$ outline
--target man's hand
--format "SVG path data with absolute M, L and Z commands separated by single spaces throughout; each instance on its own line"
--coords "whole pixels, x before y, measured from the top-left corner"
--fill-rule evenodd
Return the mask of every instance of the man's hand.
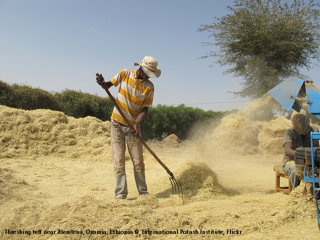
M 105 82 L 104 80 L 104 76 L 103 78 L 102 74 L 96 73 L 96 80 L 97 82 L 102 88 L 107 89 L 108 89 L 112 86 L 113 86 L 112 82 L 111 81 Z
M 132 134 L 136 137 L 140 136 L 139 135 L 139 128 L 140 124 L 145 117 L 148 111 L 148 108 L 146 107 L 144 107 L 138 115 L 134 124 L 133 123 L 133 127 Z
M 131 131 L 134 136 L 137 137 L 139 136 L 139 124 L 137 123 L 136 122 L 133 126 L 133 130 Z
M 96 80 L 98 84 L 102 87 L 104 86 L 104 81 L 105 83 L 104 78 L 102 75 L 102 74 L 96 73 Z

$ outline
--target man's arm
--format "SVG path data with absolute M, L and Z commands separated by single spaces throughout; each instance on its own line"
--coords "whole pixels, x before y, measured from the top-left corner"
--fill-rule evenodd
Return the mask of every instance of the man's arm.
M 145 117 L 147 113 L 149 108 L 148 107 L 144 107 L 138 115 L 133 126 L 134 130 L 133 132 L 132 130 L 133 135 L 136 136 L 139 134 L 139 126 L 142 121 Z
M 292 142 L 286 142 L 284 145 L 284 149 L 285 155 L 292 159 L 296 158 L 295 157 L 295 150 L 292 149 Z

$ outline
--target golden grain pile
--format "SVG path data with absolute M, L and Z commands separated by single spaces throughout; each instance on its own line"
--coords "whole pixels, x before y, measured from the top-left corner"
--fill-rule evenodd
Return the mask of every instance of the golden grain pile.
M 163 139 L 162 144 L 167 145 L 165 146 L 175 147 L 179 147 L 179 146 L 181 142 L 180 138 L 178 137 L 174 134 L 170 134 L 170 135 Z
M 184 200 L 188 202 L 197 200 L 201 200 L 210 199 L 220 196 L 228 194 L 228 191 L 220 184 L 217 176 L 208 165 L 203 162 L 196 161 L 184 160 L 180 158 L 180 162 L 175 169 L 175 176 L 182 186 L 183 186 Z M 171 194 L 171 190 L 168 184 L 169 184 L 168 177 L 166 176 L 158 179 L 160 180 L 153 186 L 157 191 L 157 197 L 164 197 L 168 198 Z
M 89 155 L 93 161 L 103 160 L 110 157 L 110 122 L 105 122 L 93 117 L 88 117 L 80 119 L 69 117 L 58 111 L 44 110 L 40 110 L 28 111 L 10 108 L 0 105 L 0 158 L 4 158 L 25 157 L 25 156 L 37 158 L 37 157 L 50 155 L 57 156 L 62 156 L 70 158 L 87 158 Z

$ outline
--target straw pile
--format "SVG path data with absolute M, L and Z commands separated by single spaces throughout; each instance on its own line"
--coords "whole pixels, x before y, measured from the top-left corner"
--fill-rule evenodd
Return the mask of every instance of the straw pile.
M 243 155 L 260 153 L 270 155 L 280 154 L 283 152 L 282 145 L 282 139 L 285 131 L 292 126 L 291 121 L 283 117 L 279 117 L 270 121 L 267 121 L 268 117 L 265 116 L 267 111 L 270 107 L 270 98 L 266 96 L 256 102 L 255 102 L 248 106 L 243 110 L 228 115 L 222 119 L 220 124 L 210 133 L 204 138 L 204 142 L 210 142 L 207 144 L 207 150 L 212 149 L 213 146 L 220 149 L 222 148 L 225 152 L 237 153 Z
M 274 192 L 274 183 L 273 162 L 282 159 L 272 158 L 262 163 L 261 152 L 270 152 L 279 153 L 278 143 L 283 132 L 289 124 L 289 120 L 282 118 L 266 121 L 260 118 L 264 115 L 259 111 L 258 117 L 250 109 L 228 116 L 201 141 L 188 144 L 182 144 L 177 148 L 167 148 L 162 143 L 156 152 L 182 184 L 185 196 L 184 201 L 170 193 L 171 189 L 167 174 L 149 154 L 145 154 L 146 174 L 150 196 L 138 197 L 134 180 L 132 163 L 127 161 L 126 166 L 129 192 L 128 200 L 114 201 L 114 175 L 111 161 L 109 122 L 103 122 L 95 118 L 74 119 L 59 112 L 46 110 L 24 111 L 0 106 L 0 165 L 0 239 L 7 239 L 177 239 L 300 239 L 302 235 L 307 239 L 320 239 L 316 220 L 315 205 L 310 195 L 302 196 L 302 184 L 291 196 Z M 181 231 L 222 230 L 226 235 L 216 233 L 212 234 L 181 233 Z M 159 231 L 178 231 L 178 233 L 162 233 L 142 234 L 142 230 Z M 7 235 L 4 229 L 21 230 L 22 234 Z M 241 234 L 227 234 L 228 229 L 240 230 Z M 28 235 L 28 231 L 40 229 L 43 233 Z M 119 234 L 110 234 L 114 230 L 122 232 Z M 67 233 L 57 235 L 59 229 Z M 134 234 L 137 229 L 140 234 Z M 46 229 L 49 233 L 43 234 Z
M 0 138 L 0 158 L 9 158 L 27 156 L 36 158 L 42 156 L 52 155 L 55 156 L 62 156 L 70 158 L 85 158 L 89 156 L 95 161 L 104 160 L 110 154 L 110 122 L 104 122 L 92 117 L 88 117 L 81 119 L 77 119 L 67 116 L 60 112 L 48 110 L 43 110 L 27 111 L 5 107 L 0 105 L 0 129 L 1 133 Z
M 203 199 L 211 198 L 215 196 L 227 193 L 225 189 L 219 184 L 217 176 L 208 166 L 208 165 L 202 162 L 192 162 L 181 163 L 181 167 L 179 167 L 178 178 L 182 185 L 184 193 L 186 198 L 195 199 L 200 199 L 205 200 Z
M 222 148 L 226 151 L 235 151 L 241 154 L 252 154 L 257 152 L 259 148 L 259 144 L 258 135 L 261 130 L 263 126 L 263 121 L 253 121 L 248 117 L 248 113 L 244 111 L 239 111 L 241 112 L 234 113 L 227 116 L 222 119 L 220 124 L 212 133 L 212 134 L 207 141 L 212 142 L 217 144 L 217 147 Z
M 280 117 L 276 119 L 269 122 L 266 122 L 261 130 L 258 135 L 259 145 L 259 151 L 267 155 L 270 154 L 279 154 L 283 153 L 282 141 L 284 133 L 288 128 L 292 127 L 291 121 L 283 117 Z
M 186 160 L 188 161 L 181 161 L 175 170 L 175 176 L 183 188 L 184 200 L 188 201 L 212 199 L 219 196 L 228 194 L 228 191 L 220 184 L 217 176 L 207 164 L 203 162 Z M 167 175 L 166 177 L 161 177 L 154 187 L 157 189 L 157 197 L 165 198 L 169 198 L 171 195 L 171 191 Z
M 170 135 L 163 139 L 162 144 L 163 144 L 170 147 L 178 147 L 180 145 L 181 141 L 179 137 L 178 137 L 174 134 L 170 134 Z

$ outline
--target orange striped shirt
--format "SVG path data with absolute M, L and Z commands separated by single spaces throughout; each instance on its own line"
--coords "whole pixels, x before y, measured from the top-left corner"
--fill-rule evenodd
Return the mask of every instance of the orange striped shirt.
M 136 118 L 143 108 L 152 106 L 154 90 L 154 86 L 152 82 L 148 80 L 142 80 L 136 78 L 136 71 L 128 69 L 124 69 L 118 73 L 115 77 L 110 80 L 114 86 L 120 85 L 117 97 L 117 102 L 120 108 L 124 114 L 131 124 L 134 124 Z M 114 106 L 113 112 L 111 118 L 123 124 L 128 125 Z

